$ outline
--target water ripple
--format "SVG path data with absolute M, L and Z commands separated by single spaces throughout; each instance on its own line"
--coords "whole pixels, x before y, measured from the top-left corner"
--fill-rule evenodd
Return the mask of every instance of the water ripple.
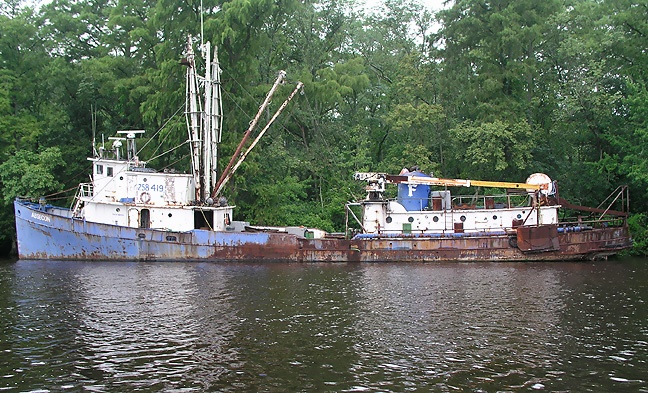
M 81 263 L 24 261 L 0 266 L 0 309 L 2 313 L 0 340 L 0 391 L 189 392 L 379 391 L 384 392 L 431 391 L 607 391 L 622 390 L 647 391 L 648 317 L 645 307 L 648 274 L 641 260 L 631 263 L 569 264 L 318 264 L 204 264 Z

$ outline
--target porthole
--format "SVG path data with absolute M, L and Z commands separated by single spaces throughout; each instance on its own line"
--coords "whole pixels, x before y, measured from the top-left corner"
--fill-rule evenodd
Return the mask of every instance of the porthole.
M 120 176 L 119 180 L 123 180 L 124 179 L 123 176 Z
M 493 217 L 493 220 L 497 220 L 498 216 L 497 215 L 493 215 L 492 219 Z
M 413 217 L 409 217 L 408 220 L 408 222 L 412 223 L 414 220 L 414 218 Z
M 438 222 L 439 221 L 439 217 L 438 216 L 434 216 L 433 219 L 434 222 Z
M 172 217 L 172 213 L 168 213 L 168 217 Z
M 120 212 L 120 208 L 116 208 L 116 212 Z
M 386 218 L 386 222 L 389 223 L 393 222 L 392 221 L 392 217 L 390 216 L 389 216 Z
M 521 219 L 522 215 L 521 214 L 517 214 L 517 219 Z
M 466 217 L 467 216 L 463 215 L 461 216 L 460 217 L 460 221 L 464 222 L 466 221 Z
M 147 182 L 147 178 L 143 178 L 143 182 Z

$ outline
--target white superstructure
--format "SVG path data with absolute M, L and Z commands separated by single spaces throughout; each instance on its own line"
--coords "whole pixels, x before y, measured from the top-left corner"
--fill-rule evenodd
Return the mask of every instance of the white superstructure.
M 470 180 L 436 178 L 420 173 L 407 172 L 398 176 L 373 173 L 357 173 L 354 178 L 368 182 L 366 199 L 361 202 L 363 232 L 370 234 L 405 234 L 484 233 L 501 232 L 520 226 L 558 224 L 558 205 L 543 205 L 543 199 L 554 191 L 551 181 L 546 175 L 538 174 L 531 175 L 526 183 L 491 182 Z M 522 191 L 514 194 L 483 196 L 457 196 L 453 197 L 450 190 L 430 190 L 432 186 L 482 186 L 516 189 Z M 398 184 L 399 188 L 397 200 L 384 198 L 385 185 L 391 183 Z
M 140 161 L 134 156 L 123 159 L 120 150 L 122 145 L 113 143 L 113 150 L 107 152 L 113 157 L 107 158 L 102 155 L 88 159 L 93 163 L 92 182 L 80 185 L 75 215 L 89 221 L 130 227 L 164 229 L 176 231 L 186 231 L 194 229 L 232 230 L 233 206 L 227 206 L 225 201 L 221 200 L 219 205 L 198 204 L 195 200 L 195 183 L 193 174 L 183 174 L 159 172 L 146 167 L 144 162 Z M 128 149 L 135 148 L 135 133 L 128 133 L 125 139 L 128 145 Z

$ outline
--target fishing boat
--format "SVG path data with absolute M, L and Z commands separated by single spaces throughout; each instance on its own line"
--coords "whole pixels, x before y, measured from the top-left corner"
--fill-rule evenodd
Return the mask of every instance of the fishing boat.
M 217 176 L 217 148 L 221 138 L 222 110 L 220 95 L 220 69 L 216 54 L 212 57 L 209 43 L 199 45 L 206 63 L 204 77 L 197 74 L 194 50 L 189 42 L 184 63 L 187 67 L 187 95 L 185 107 L 188 127 L 188 144 L 192 157 L 190 174 L 156 170 L 140 159 L 137 144 L 144 130 L 120 130 L 98 149 L 93 137 L 91 182 L 80 184 L 72 205 L 68 207 L 53 206 L 44 199 L 16 198 L 14 204 L 19 258 L 27 259 L 134 261 L 262 261 L 329 262 L 487 261 L 586 260 L 609 257 L 632 245 L 626 221 L 629 201 L 627 187 L 620 187 L 604 204 L 594 208 L 573 205 L 558 196 L 556 184 L 545 174 L 533 174 L 523 183 L 516 183 L 438 178 L 412 168 L 395 175 L 380 173 L 355 173 L 354 179 L 366 183 L 366 198 L 346 204 L 347 226 L 344 233 L 329 233 L 319 229 L 300 226 L 280 227 L 259 226 L 235 219 L 235 207 L 221 195 L 225 185 L 274 120 L 302 87 L 300 82 L 252 143 L 248 140 L 278 85 L 286 79 L 282 71 L 225 169 Z M 453 194 L 457 187 L 472 187 L 481 190 L 505 190 L 501 195 Z M 386 188 L 392 185 L 397 188 L 396 197 L 389 197 Z M 571 218 L 564 216 L 563 211 L 580 212 Z

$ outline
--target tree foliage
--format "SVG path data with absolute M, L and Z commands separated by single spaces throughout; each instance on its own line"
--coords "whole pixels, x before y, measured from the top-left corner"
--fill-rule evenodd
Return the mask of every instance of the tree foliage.
M 0 164 L 0 181 L 2 184 L 2 199 L 5 204 L 10 204 L 16 196 L 25 197 L 36 197 L 48 195 L 54 192 L 61 190 L 62 183 L 56 180 L 55 169 L 64 165 L 60 150 L 56 147 L 46 149 L 40 153 L 36 153 L 26 150 L 20 150 L 14 155 L 6 161 Z
M 188 35 L 197 46 L 201 38 L 218 45 L 223 73 L 225 120 L 221 157 L 231 156 L 278 71 L 287 70 L 291 86 L 297 79 L 305 83 L 304 94 L 297 97 L 229 184 L 226 193 L 239 208 L 240 218 L 265 224 L 314 225 L 331 231 L 344 229 L 344 202 L 363 196 L 362 185 L 351 181 L 353 171 L 396 171 L 416 165 L 439 176 L 522 182 L 532 172 L 544 172 L 559 181 L 561 196 L 596 205 L 619 184 L 630 184 L 636 215 L 632 222 L 637 237 L 648 210 L 648 12 L 648 4 L 629 0 L 497 0 L 459 0 L 447 2 L 443 10 L 430 10 L 419 0 L 385 0 L 376 13 L 359 10 L 354 0 L 211 0 L 182 2 L 175 0 L 54 0 L 37 9 L 18 0 L 11 0 L 0 6 L 0 176 L 4 214 L 0 219 L 5 239 L 12 232 L 11 201 L 15 196 L 46 194 L 73 187 L 87 176 L 93 126 L 99 139 L 122 129 L 147 129 L 142 157 L 172 151 L 151 161 L 153 167 L 187 169 L 187 151 L 173 148 L 185 142 L 183 56 Z M 293 87 L 283 86 L 263 119 L 267 120 Z M 647 252 L 645 242 L 638 241 L 637 252 Z

